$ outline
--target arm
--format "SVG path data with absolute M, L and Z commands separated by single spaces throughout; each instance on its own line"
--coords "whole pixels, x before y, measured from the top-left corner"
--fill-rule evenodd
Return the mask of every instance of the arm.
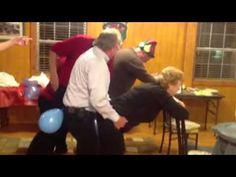
M 59 80 L 57 72 L 57 54 L 55 52 L 51 51 L 49 53 L 49 60 L 50 76 L 50 80 L 53 90 L 56 91 L 59 86 Z
M 183 107 L 186 108 L 186 107 L 184 103 L 184 102 L 181 101 L 175 97 L 173 97 L 174 100 Z
M 175 118 L 180 120 L 181 119 L 188 119 L 189 115 L 189 113 L 185 107 L 184 107 L 180 104 L 175 101 L 173 97 L 168 97 L 166 101 L 163 106 L 166 111 L 173 117 L 175 117 Z
M 108 92 L 109 78 L 109 74 L 106 64 L 105 67 L 100 63 L 92 63 L 88 70 L 88 87 L 90 95 L 90 102 L 92 105 L 96 110 L 96 111 L 100 113 L 104 119 L 108 118 L 109 119 L 114 123 L 115 127 L 119 129 L 123 127 L 127 122 L 126 118 L 121 116 L 114 110 L 109 101 Z
M 50 76 L 50 80 L 53 90 L 55 91 L 58 89 L 59 85 L 59 80 L 57 70 L 57 61 L 58 57 L 66 56 L 70 54 L 74 48 L 74 43 L 76 42 L 76 38 L 74 37 L 72 37 L 70 38 L 60 42 L 58 42 L 52 46 L 50 51 L 49 54 L 49 60 Z
M 6 50 L 7 49 L 16 45 L 23 46 L 24 46 L 28 45 L 29 41 L 33 39 L 32 38 L 21 36 L 22 37 L 16 36 L 18 37 L 13 37 L 13 38 L 5 42 L 0 43 L 0 51 Z
M 78 35 L 57 43 L 52 46 L 49 56 L 50 58 L 49 64 L 50 66 L 51 78 L 51 82 L 54 90 L 56 90 L 58 88 L 59 84 L 59 80 L 57 72 L 57 61 L 59 57 L 65 57 L 66 60 L 73 59 L 77 59 L 80 55 L 91 47 L 92 47 L 92 42 L 94 39 L 88 36 L 84 35 Z

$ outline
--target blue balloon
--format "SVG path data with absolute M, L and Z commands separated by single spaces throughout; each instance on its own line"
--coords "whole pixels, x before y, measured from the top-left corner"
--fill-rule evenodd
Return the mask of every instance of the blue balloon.
M 42 114 L 41 115 L 39 121 L 39 126 L 40 130 L 44 132 L 49 134 L 54 133 L 61 127 L 63 120 L 63 111 L 60 109 L 56 108 L 47 111 Z

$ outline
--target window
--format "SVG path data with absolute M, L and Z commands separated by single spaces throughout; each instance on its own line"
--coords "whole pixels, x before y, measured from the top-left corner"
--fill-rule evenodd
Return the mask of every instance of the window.
M 49 71 L 49 51 L 52 45 L 57 42 L 61 41 L 77 34 L 86 34 L 86 23 L 84 22 L 39 22 L 38 21 L 37 26 L 38 46 L 38 60 L 37 58 L 38 64 L 38 70 L 41 71 Z
M 195 62 L 195 79 L 207 79 L 228 80 L 236 80 L 236 23 L 234 22 L 230 23 L 226 22 L 218 22 L 210 23 L 202 22 L 204 23 L 199 23 L 198 28 L 197 44 Z

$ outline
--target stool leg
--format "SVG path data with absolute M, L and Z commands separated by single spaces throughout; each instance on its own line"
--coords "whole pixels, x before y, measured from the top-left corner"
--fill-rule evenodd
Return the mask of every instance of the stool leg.
M 195 148 L 196 150 L 198 147 L 198 132 L 196 135 Z
M 164 125 L 163 127 L 162 138 L 160 147 L 159 152 L 160 154 L 162 151 L 162 150 L 164 142 L 165 135 L 166 129 L 165 131 L 166 127 Z
M 179 155 L 182 155 L 183 154 L 182 147 L 183 149 L 182 144 L 182 139 L 180 131 L 180 124 L 179 120 L 176 119 L 175 122 L 176 120 L 176 127 L 178 142 L 178 147 Z
M 173 132 L 169 131 L 169 139 L 168 146 L 167 155 L 171 154 L 170 153 L 171 143 L 172 137 L 172 133 Z
M 9 122 L 8 114 L 8 110 L 7 109 L 9 108 L 0 108 L 0 127 L 8 126 Z
M 187 140 L 188 136 L 186 132 L 185 125 L 185 121 L 183 120 L 181 120 L 181 128 L 182 142 L 182 147 L 183 155 L 187 155 L 188 149 L 188 144 Z

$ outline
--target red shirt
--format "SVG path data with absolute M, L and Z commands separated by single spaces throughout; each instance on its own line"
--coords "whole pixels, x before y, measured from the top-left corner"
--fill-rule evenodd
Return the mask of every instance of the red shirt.
M 92 47 L 92 44 L 94 40 L 95 39 L 87 35 L 77 35 L 65 40 L 57 43 L 52 46 L 51 50 L 61 57 L 66 57 L 66 58 L 63 64 L 60 68 L 60 72 L 58 72 L 59 82 L 59 84 L 66 87 L 68 84 L 70 76 L 71 71 L 75 62 L 79 56 L 87 50 Z
M 72 37 L 61 42 L 56 43 L 52 46 L 51 50 L 56 53 L 59 57 L 57 64 L 57 69 L 59 80 L 59 85 L 61 85 L 67 87 L 69 80 L 71 71 L 75 62 L 81 54 L 88 50 L 88 49 L 92 47 L 92 44 L 94 40 L 95 39 L 87 35 L 77 35 Z M 47 87 L 41 92 L 41 96 L 45 97 L 50 100 L 53 98 L 55 93 L 51 86 L 50 82 Z

